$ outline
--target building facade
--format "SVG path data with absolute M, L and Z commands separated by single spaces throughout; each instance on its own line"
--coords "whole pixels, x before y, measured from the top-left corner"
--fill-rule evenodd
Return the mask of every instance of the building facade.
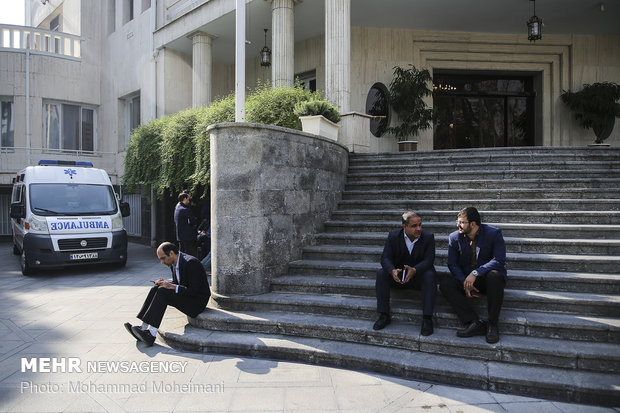
M 381 120 L 398 121 L 388 110 L 383 118 L 367 118 L 375 99 L 390 85 L 394 66 L 426 68 L 432 73 L 434 94 L 426 102 L 435 109 L 435 124 L 415 138 L 420 150 L 472 147 L 515 146 L 583 146 L 595 140 L 592 131 L 581 129 L 559 98 L 562 91 L 579 89 L 585 83 L 609 81 L 620 84 L 620 3 L 595 0 L 508 0 L 500 3 L 490 0 L 438 0 L 431 2 L 392 0 L 245 0 L 245 87 L 252 88 L 262 82 L 291 86 L 297 78 L 306 87 L 320 90 L 345 114 L 339 139 L 354 152 L 398 151 L 396 138 L 382 131 Z M 6 211 L 11 180 L 16 171 L 43 158 L 92 160 L 96 167 L 106 168 L 114 183 L 119 185 L 130 132 L 138 124 L 191 107 L 202 106 L 235 91 L 235 0 L 27 0 L 27 27 L 0 25 L 0 98 L 2 102 L 2 138 L 0 154 L 0 232 L 7 233 L 8 219 Z M 526 22 L 533 13 L 532 5 L 544 20 L 542 40 L 528 41 Z M 147 220 L 134 216 L 137 235 L 151 232 Z M 266 46 L 271 52 L 270 66 L 261 65 L 260 50 Z M 606 142 L 620 146 L 620 128 L 616 127 Z M 132 212 L 141 204 L 138 196 Z

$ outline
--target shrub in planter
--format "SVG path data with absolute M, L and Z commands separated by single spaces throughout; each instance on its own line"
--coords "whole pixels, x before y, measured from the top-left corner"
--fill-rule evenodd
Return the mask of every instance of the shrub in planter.
M 315 116 L 320 115 L 334 123 L 338 123 L 341 119 L 340 113 L 336 107 L 329 102 L 323 99 L 315 99 L 311 100 L 299 102 L 295 105 L 294 112 L 296 116 Z
M 583 128 L 587 129 L 592 128 L 597 138 L 595 141 L 598 144 L 602 143 L 612 132 L 616 117 L 620 117 L 620 105 L 618 101 L 620 98 L 620 85 L 612 82 L 601 82 L 603 83 L 584 84 L 582 90 L 577 92 L 564 91 L 560 96 L 562 101 L 574 112 L 575 118 Z
M 389 102 L 396 113 L 401 123 L 397 126 L 387 128 L 387 131 L 394 134 L 400 140 L 405 140 L 415 137 L 419 131 L 424 130 L 430 127 L 433 119 L 433 113 L 432 109 L 428 108 L 423 98 L 431 95 L 432 91 L 428 85 L 433 79 L 427 69 L 418 70 L 414 65 L 408 65 L 411 66 L 407 69 L 396 66 L 394 69 L 394 78 L 389 86 Z
M 254 93 L 250 94 L 246 100 L 246 122 L 269 124 L 299 130 L 301 130 L 301 123 L 298 116 L 294 112 L 295 105 L 302 101 L 306 101 L 315 98 L 316 94 L 305 89 L 298 84 L 293 87 L 284 87 L 272 88 L 267 84 L 258 87 Z

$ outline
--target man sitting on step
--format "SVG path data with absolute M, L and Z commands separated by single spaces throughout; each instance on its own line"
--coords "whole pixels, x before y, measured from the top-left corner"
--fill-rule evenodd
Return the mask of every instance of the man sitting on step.
M 433 334 L 433 324 L 432 317 L 437 287 L 434 264 L 435 254 L 435 240 L 433 234 L 422 230 L 422 219 L 418 214 L 412 211 L 407 211 L 402 216 L 402 229 L 390 232 L 386 241 L 381 258 L 381 269 L 377 271 L 376 282 L 377 310 L 380 314 L 372 329 L 379 330 L 391 323 L 390 308 L 390 287 L 403 288 L 413 288 L 421 290 L 422 296 L 423 317 L 421 331 L 422 335 L 427 336 Z
M 142 326 L 133 326 L 129 323 L 124 324 L 125 328 L 135 339 L 143 342 L 148 346 L 153 346 L 156 334 L 168 305 L 171 305 L 190 317 L 195 317 L 205 309 L 210 297 L 210 289 L 205 271 L 199 260 L 193 256 L 180 252 L 176 245 L 169 242 L 164 242 L 156 249 L 157 256 L 162 264 L 170 268 L 172 273 L 173 283 L 166 281 L 162 278 L 151 281 L 154 285 L 149 292 L 140 311 L 136 317 L 142 321 Z
M 473 207 L 468 207 L 460 211 L 457 217 L 457 224 L 458 230 L 449 235 L 448 258 L 448 267 L 453 277 L 443 279 L 440 283 L 440 289 L 445 298 L 451 305 L 465 328 L 458 330 L 456 334 L 459 337 L 470 337 L 478 335 L 486 335 L 487 343 L 495 343 L 499 341 L 498 320 L 502 304 L 507 276 L 505 264 L 506 256 L 505 242 L 500 229 L 481 223 L 479 212 Z M 471 305 L 471 298 L 480 297 L 480 293 L 487 294 L 488 318 L 488 324 L 481 320 Z

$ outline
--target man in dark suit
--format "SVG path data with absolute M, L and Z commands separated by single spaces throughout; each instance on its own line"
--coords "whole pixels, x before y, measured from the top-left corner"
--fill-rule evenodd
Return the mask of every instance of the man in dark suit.
M 173 282 L 171 283 L 160 278 L 156 281 L 152 281 L 155 285 L 151 288 L 143 305 L 136 317 L 144 322 L 141 327 L 133 326 L 129 323 L 124 323 L 125 327 L 132 336 L 150 346 L 154 343 L 157 331 L 168 305 L 171 305 L 190 317 L 195 317 L 205 309 L 210 297 L 210 291 L 205 270 L 198 259 L 185 253 L 179 253 L 177 246 L 169 242 L 164 242 L 157 249 L 157 255 L 161 263 L 171 268 Z
M 175 208 L 174 218 L 176 229 L 176 236 L 179 243 L 179 250 L 189 255 L 196 256 L 197 252 L 196 244 L 197 232 L 196 227 L 197 221 L 190 207 L 191 194 L 185 190 L 178 195 L 178 203 Z
M 498 321 L 501 308 L 503 302 L 504 290 L 507 279 L 505 242 L 500 229 L 481 223 L 480 215 L 476 208 L 470 206 L 460 211 L 457 218 L 457 224 L 458 230 L 449 235 L 448 260 L 448 267 L 453 277 L 445 278 L 440 284 L 440 290 L 450 304 L 465 327 L 457 331 L 457 337 L 470 337 L 478 335 L 486 335 L 486 342 L 493 343 L 499 341 Z M 472 308 L 470 299 L 480 297 L 480 293 L 487 294 L 488 318 L 488 323 L 484 322 Z
M 383 329 L 391 322 L 390 309 L 390 287 L 403 288 L 414 288 L 422 291 L 423 322 L 422 320 L 421 334 L 427 336 L 433 334 L 433 326 L 432 317 L 437 286 L 434 264 L 435 254 L 435 240 L 433 234 L 422 230 L 422 221 L 420 216 L 412 211 L 407 211 L 402 216 L 402 229 L 390 232 L 384 247 L 381 259 L 381 269 L 377 271 L 376 282 L 377 310 L 380 316 L 372 328 L 378 330 Z

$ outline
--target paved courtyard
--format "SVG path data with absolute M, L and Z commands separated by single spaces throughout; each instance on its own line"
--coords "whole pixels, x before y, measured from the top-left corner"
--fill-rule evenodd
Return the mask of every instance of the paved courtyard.
M 132 339 L 122 326 L 125 321 L 137 323 L 135 316 L 150 286 L 149 280 L 160 276 L 169 277 L 169 271 L 158 262 L 153 248 L 131 243 L 127 268 L 93 267 L 51 271 L 28 277 L 22 276 L 10 243 L 4 241 L 0 246 L 0 262 L 5 262 L 0 274 L 0 412 L 341 412 L 541 412 L 620 412 L 620 410 L 562 403 L 426 383 L 372 374 L 304 364 L 230 356 L 189 353 L 172 349 L 158 339 L 150 349 Z M 161 329 L 175 327 L 186 323 L 186 317 L 174 309 L 168 309 Z

